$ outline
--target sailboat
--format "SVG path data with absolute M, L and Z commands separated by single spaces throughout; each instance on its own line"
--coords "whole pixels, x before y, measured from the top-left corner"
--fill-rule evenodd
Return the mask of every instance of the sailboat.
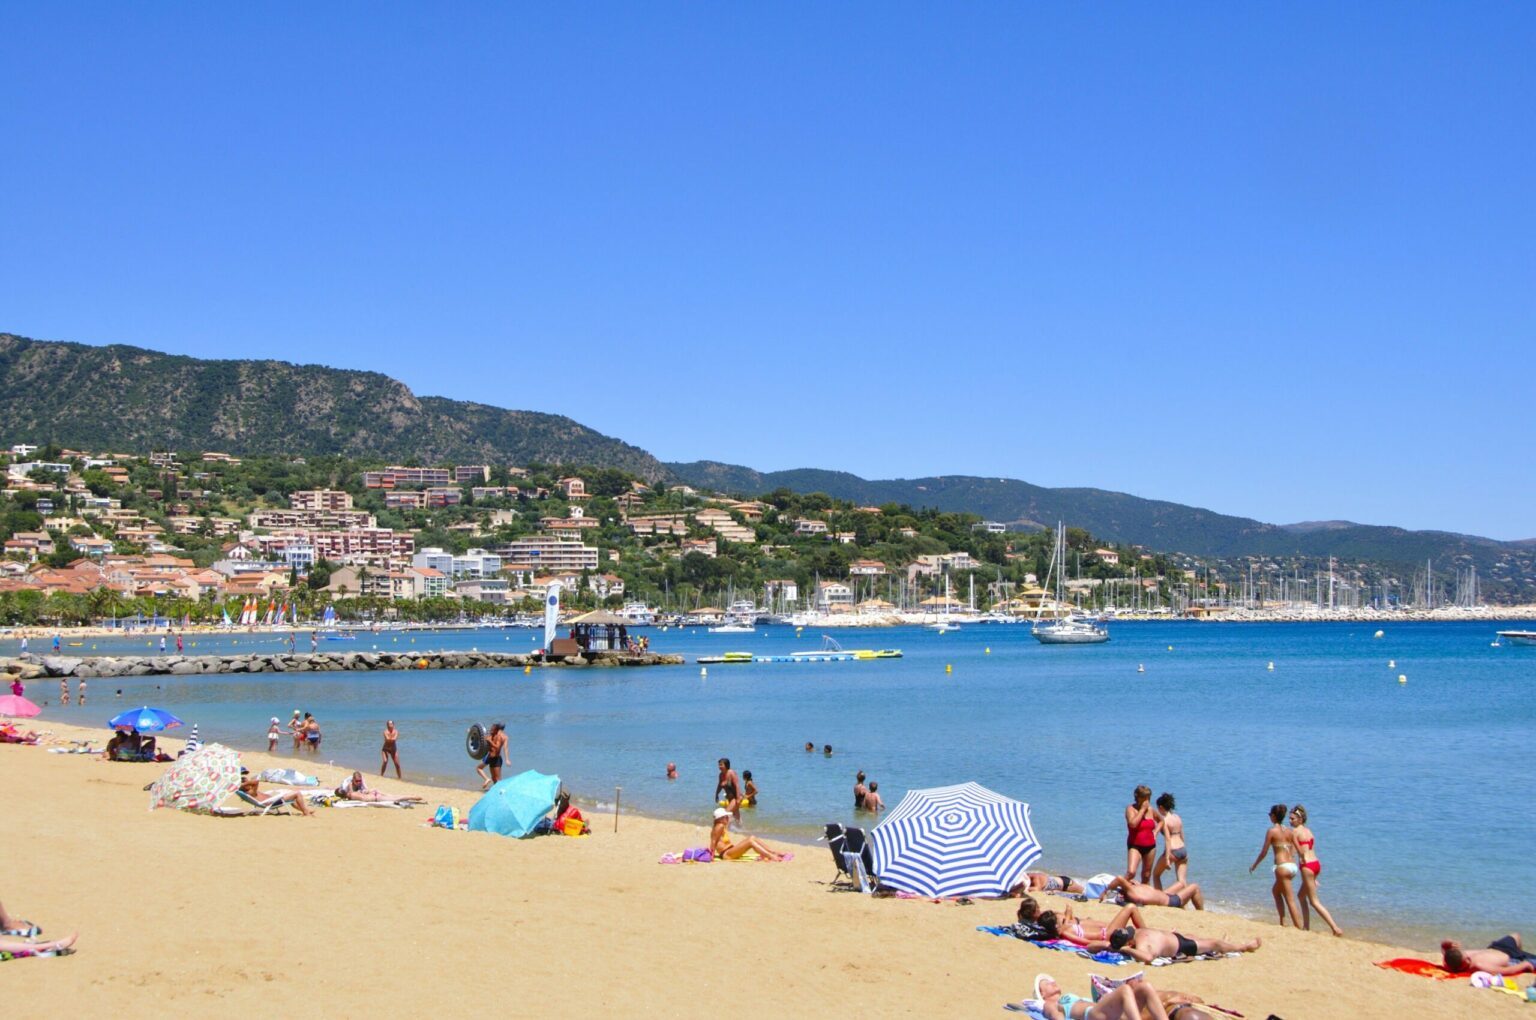
M 959 624 L 951 618 L 951 588 L 948 573 L 945 572 L 945 588 L 943 610 L 941 619 L 928 625 L 929 629 L 934 629 L 940 634 L 959 629 Z
M 1043 622 L 1040 617 L 1043 607 L 1043 600 L 1037 609 L 1036 618 L 1031 630 L 1032 635 L 1043 644 L 1082 644 L 1101 643 L 1109 640 L 1109 634 L 1105 627 L 1091 620 L 1072 617 Z M 1054 572 L 1056 577 L 1056 601 L 1058 605 L 1064 604 L 1062 596 L 1066 546 L 1064 524 L 1058 523 L 1052 560 L 1045 586 L 1049 591 L 1050 573 Z

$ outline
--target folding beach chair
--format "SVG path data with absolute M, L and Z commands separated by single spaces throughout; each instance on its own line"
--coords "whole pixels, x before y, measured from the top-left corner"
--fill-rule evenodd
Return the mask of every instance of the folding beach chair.
M 863 830 L 857 827 L 850 826 L 845 828 L 842 853 L 845 870 L 853 884 L 862 892 L 871 893 L 876 890 L 877 884 L 874 874 L 873 851 Z
M 822 839 L 827 842 L 838 873 L 831 884 L 835 886 L 845 879 L 852 880 L 843 856 L 844 845 L 846 839 L 845 828 L 841 823 L 826 823 Z
M 241 800 L 255 808 L 257 813 L 261 815 L 274 814 L 286 814 L 285 801 L 282 794 L 274 794 L 265 799 L 258 799 L 242 789 L 237 789 L 236 794 Z

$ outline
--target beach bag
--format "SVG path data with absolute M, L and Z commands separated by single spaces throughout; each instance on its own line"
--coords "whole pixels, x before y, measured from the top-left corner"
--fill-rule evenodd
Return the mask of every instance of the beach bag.
M 438 827 L 454 830 L 458 828 L 460 819 L 459 813 L 456 808 L 446 805 L 440 805 L 435 812 L 431 824 Z
M 708 848 L 687 849 L 683 855 L 683 861 L 691 863 L 707 863 L 712 862 L 713 858 L 712 851 Z
M 579 836 L 584 834 L 588 829 L 583 817 L 578 808 L 571 806 L 558 815 L 554 823 L 554 830 L 567 836 Z

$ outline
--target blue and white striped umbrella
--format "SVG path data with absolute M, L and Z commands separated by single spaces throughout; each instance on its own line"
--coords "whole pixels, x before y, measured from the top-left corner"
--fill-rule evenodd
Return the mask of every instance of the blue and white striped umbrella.
M 1042 852 L 1031 825 L 1027 804 L 971 783 L 908 792 L 892 813 L 871 832 L 875 870 L 881 884 L 927 897 L 1004 896 Z

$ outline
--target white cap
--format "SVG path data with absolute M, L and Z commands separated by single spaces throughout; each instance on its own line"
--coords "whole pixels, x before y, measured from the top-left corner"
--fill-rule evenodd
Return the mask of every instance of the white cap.
M 275 724 L 279 722 L 279 718 L 277 717 L 271 717 L 270 722 Z
M 717 820 L 724 817 L 729 817 L 730 813 L 726 808 L 719 807 L 715 809 L 713 817 Z

